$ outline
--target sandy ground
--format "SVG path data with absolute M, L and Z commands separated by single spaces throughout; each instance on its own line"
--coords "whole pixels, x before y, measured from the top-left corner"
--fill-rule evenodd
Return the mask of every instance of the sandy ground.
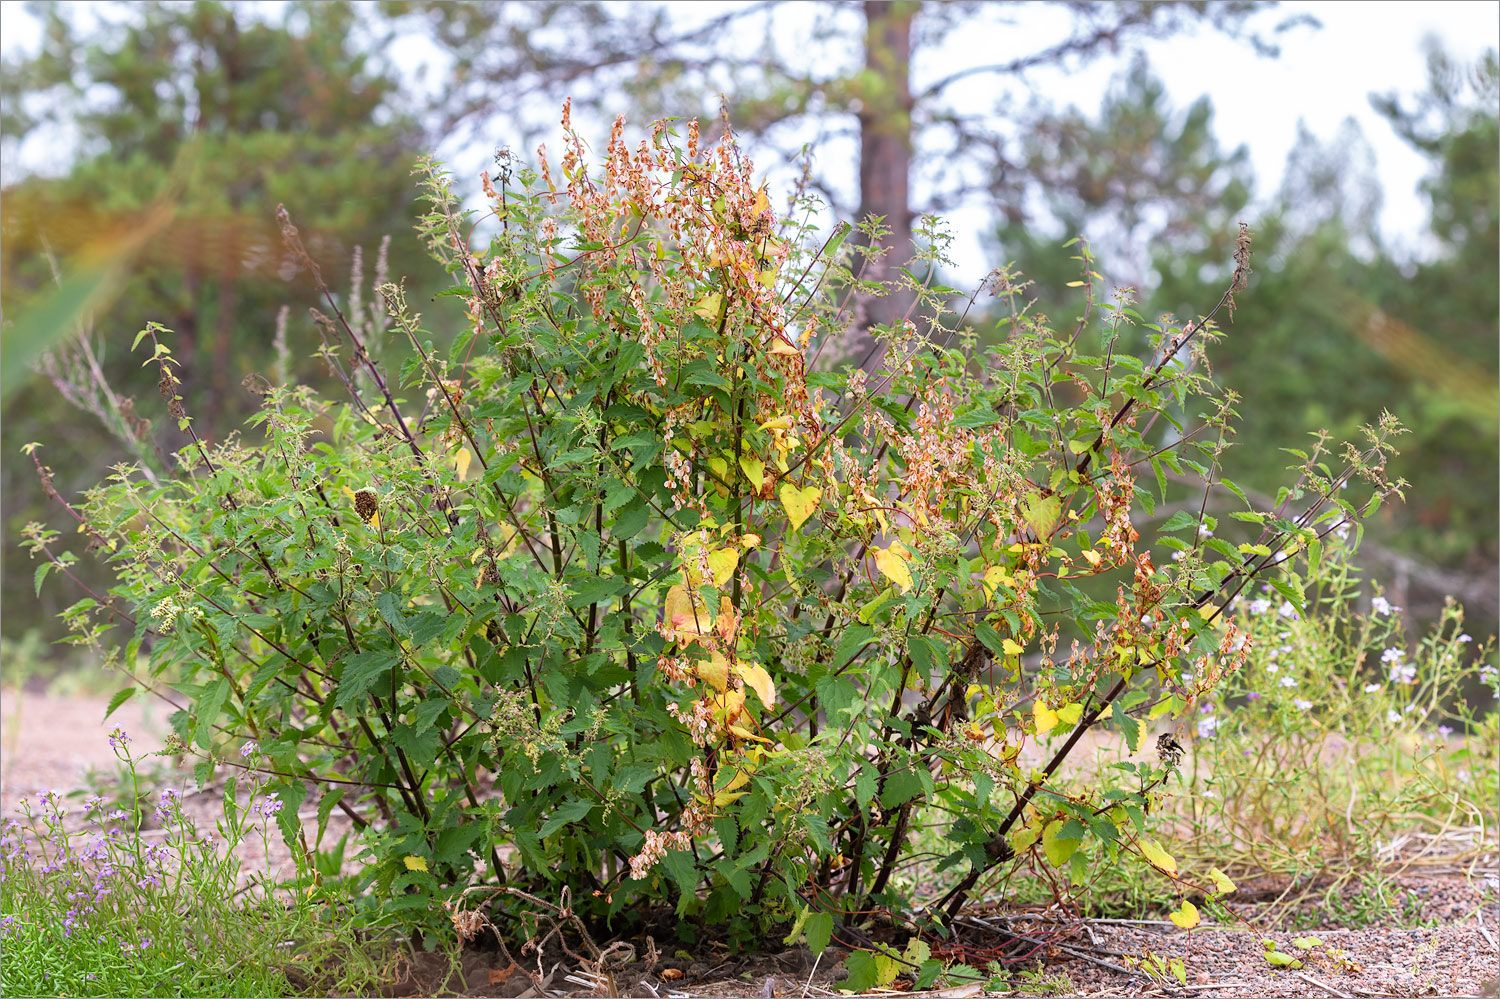
M 134 697 L 106 720 L 107 699 L 80 697 L 58 697 L 6 687 L 0 690 L 0 813 L 13 814 L 20 798 L 53 789 L 64 792 L 86 786 L 90 773 L 115 774 L 120 764 L 109 744 L 108 733 L 118 726 L 133 739 L 132 750 L 140 755 L 161 749 L 171 707 Z
M 1422 899 L 1420 925 L 1349 928 L 1319 923 L 1317 911 L 1303 913 L 1303 929 L 1282 933 L 1257 924 L 1254 896 L 1236 907 L 1249 922 L 1233 926 L 1203 926 L 1190 933 L 1152 921 L 1081 921 L 1053 913 L 1018 913 L 999 907 L 975 906 L 960 929 L 954 957 L 982 967 L 987 958 L 1017 959 L 1017 973 L 1041 963 L 1058 996 L 1427 996 L 1494 995 L 1500 960 L 1500 915 L 1493 879 L 1497 862 L 1493 853 L 1461 870 L 1438 870 L 1397 878 L 1400 889 Z M 107 736 L 117 726 L 127 731 L 138 759 L 161 748 L 171 708 L 142 699 L 129 701 L 105 721 L 106 699 L 0 689 L 0 813 L 14 816 L 19 800 L 51 788 L 67 793 L 120 770 Z M 843 953 L 833 949 L 816 963 L 801 949 L 739 961 L 675 959 L 608 969 L 608 978 L 587 978 L 585 969 L 559 966 L 537 995 L 720 996 L 837 996 Z M 516 996 L 534 984 L 494 953 L 474 952 L 464 960 L 464 981 L 448 979 L 448 988 L 470 995 Z M 177 787 L 202 828 L 212 829 L 223 791 L 216 786 L 199 793 L 190 770 L 174 770 L 167 758 L 151 757 L 143 765 L 153 794 L 163 787 Z M 1271 936 L 1288 952 L 1294 935 L 1317 936 L 1323 941 L 1298 969 L 1276 970 L 1265 961 L 1262 937 Z M 1187 984 L 1157 981 L 1127 966 L 1148 954 L 1184 959 Z M 393 984 L 395 994 L 431 993 L 447 976 L 418 959 L 407 979 Z M 1023 994 L 1021 990 L 988 992 L 964 986 L 939 992 L 883 991 L 886 995 L 970 996 Z M 239 851 L 248 872 L 265 866 L 258 841 Z M 271 855 L 271 868 L 284 868 L 289 858 L 283 847 Z M 584 986 L 590 980 L 603 983 L 597 991 Z

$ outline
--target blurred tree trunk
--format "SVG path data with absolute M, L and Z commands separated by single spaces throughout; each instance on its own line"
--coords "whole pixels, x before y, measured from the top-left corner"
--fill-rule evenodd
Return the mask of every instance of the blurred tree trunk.
M 912 235 L 909 186 L 913 155 L 912 112 L 914 104 L 910 89 L 909 68 L 912 46 L 912 24 L 921 4 L 912 0 L 867 0 L 863 5 L 866 20 L 865 63 L 857 117 L 860 137 L 860 222 L 870 216 L 881 216 L 890 233 L 883 241 L 885 255 L 867 263 L 863 277 L 894 284 L 911 258 Z M 888 295 L 866 301 L 862 323 L 851 345 L 853 360 L 871 371 L 878 365 L 880 352 L 870 328 L 877 325 L 895 325 L 905 318 L 915 299 L 909 291 L 894 288 Z

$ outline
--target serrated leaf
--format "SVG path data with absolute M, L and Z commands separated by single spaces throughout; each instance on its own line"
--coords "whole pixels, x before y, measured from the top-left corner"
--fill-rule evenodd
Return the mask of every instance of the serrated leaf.
M 412 855 L 403 857 L 403 863 L 408 871 L 421 871 L 425 872 L 429 870 L 426 859 L 420 856 Z
M 1082 703 L 1069 703 L 1057 709 L 1058 718 L 1062 724 L 1071 725 L 1075 724 L 1080 720 L 1083 708 Z
M 116 711 L 119 707 L 132 698 L 136 691 L 136 687 L 127 687 L 115 693 L 109 700 L 104 716 L 106 719 Z
M 840 985 L 849 991 L 857 993 L 867 991 L 877 984 L 878 972 L 875 959 L 871 953 L 857 950 L 851 953 L 844 963 L 848 978 Z
M 808 947 L 813 955 L 820 955 L 825 951 L 831 938 L 834 920 L 831 914 L 824 912 L 812 912 L 807 918 L 804 929 Z
M 1061 819 L 1056 819 L 1046 825 L 1042 838 L 1044 853 L 1053 867 L 1060 867 L 1071 858 L 1081 843 L 1081 839 L 1074 837 L 1063 837 L 1059 835 L 1067 824 Z
M 1004 638 L 1001 644 L 1004 654 L 1012 656 L 1018 656 L 1022 654 L 1024 650 L 1022 646 L 1011 638 Z

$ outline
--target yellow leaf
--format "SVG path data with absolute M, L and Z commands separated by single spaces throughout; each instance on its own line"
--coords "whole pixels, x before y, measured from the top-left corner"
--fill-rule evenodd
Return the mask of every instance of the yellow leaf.
M 467 478 L 467 473 L 473 456 L 467 447 L 461 447 L 452 458 L 460 481 L 465 481 Z
M 734 776 L 725 784 L 721 791 L 734 791 L 748 783 L 750 778 L 748 773 L 742 769 L 737 769 Z
M 1005 638 L 1002 642 L 1002 649 L 1006 655 L 1020 655 L 1024 650 L 1022 646 L 1010 638 Z
M 672 624 L 677 617 L 685 615 L 691 620 L 695 615 L 694 605 L 692 597 L 686 587 L 681 584 L 676 584 L 669 588 L 665 598 L 665 617 L 668 624 Z
M 717 293 L 708 293 L 693 307 L 693 312 L 708 322 L 718 322 L 722 301 L 722 296 Z
M 1143 839 L 1138 841 L 1137 845 L 1144 857 L 1156 867 L 1169 874 L 1177 874 L 1177 864 L 1175 859 L 1152 840 Z
M 1027 850 L 1041 838 L 1042 830 L 1033 817 L 1032 822 L 1012 831 L 1008 838 L 1014 853 L 1019 855 Z
M 1033 713 L 1035 717 L 1035 729 L 1038 734 L 1045 734 L 1055 727 L 1059 720 L 1058 714 L 1039 700 L 1033 702 Z
M 877 569 L 885 576 L 894 582 L 903 594 L 912 589 L 913 581 L 907 562 L 910 552 L 898 541 L 894 541 L 886 549 L 874 548 L 874 558 Z
M 789 483 L 782 485 L 779 491 L 779 498 L 790 520 L 792 530 L 797 530 L 815 511 L 821 499 L 821 489 L 811 486 L 799 489 Z
M 741 726 L 735 725 L 730 725 L 729 730 L 732 734 L 742 739 L 750 740 L 766 744 L 770 744 L 770 740 L 757 735 L 753 733 Z
M 722 653 L 715 651 L 707 661 L 698 661 L 695 665 L 696 675 L 715 690 L 721 692 L 725 692 L 728 684 L 729 666 L 728 660 Z
M 727 481 L 729 477 L 729 467 L 726 459 L 718 457 L 707 458 L 706 464 L 713 476 L 711 484 L 716 493 L 722 497 L 728 497 Z
M 1178 926 L 1185 929 L 1191 929 L 1199 925 L 1200 917 L 1197 908 L 1189 901 L 1184 899 L 1181 903 L 1179 910 L 1169 914 L 1169 919 Z
M 1221 894 L 1233 893 L 1236 889 L 1235 883 L 1216 867 L 1212 867 L 1208 873 L 1209 878 L 1214 885 L 1216 891 Z
M 404 866 L 410 871 L 421 871 L 425 872 L 429 870 L 427 862 L 423 857 L 412 855 L 403 858 Z
M 755 548 L 761 544 L 761 537 L 757 534 L 751 533 L 743 535 L 740 542 L 747 549 Z
M 791 428 L 791 418 L 786 415 L 781 415 L 773 418 L 759 425 L 760 429 L 765 430 L 786 430 Z
M 1070 703 L 1060 707 L 1057 711 L 1058 716 L 1062 724 L 1072 725 L 1076 724 L 1080 719 L 1083 708 L 1082 704 L 1078 703 Z
M 772 340 L 772 344 L 769 349 L 769 353 L 779 355 L 799 355 L 802 353 L 800 349 L 778 338 Z
M 1102 563 L 1102 557 L 1096 550 L 1090 549 L 1082 551 L 1082 555 L 1090 565 L 1097 568 Z
M 738 563 L 739 553 L 735 547 L 726 547 L 712 552 L 707 556 L 707 563 L 712 573 L 715 586 L 722 587 L 731 579 Z
M 1013 579 L 1002 566 L 990 566 L 984 571 L 982 583 L 987 600 L 993 600 L 999 585 L 1003 584 L 1009 587 L 1013 586 Z
M 742 690 L 727 689 L 720 695 L 719 703 L 724 712 L 724 720 L 727 725 L 732 725 L 744 712 L 745 696 Z
M 763 705 L 769 708 L 774 705 L 775 697 L 774 686 L 768 673 L 763 666 L 755 663 L 738 663 L 736 667 L 736 672 L 743 680 L 746 686 L 755 691 L 759 697 Z
M 745 796 L 746 792 L 735 792 L 719 791 L 713 796 L 712 803 L 714 807 L 721 807 L 741 798 Z M 732 726 L 731 731 L 736 731 Z
M 742 455 L 739 459 L 739 464 L 745 475 L 757 491 L 763 488 L 765 476 L 764 472 L 765 466 L 763 462 L 756 459 Z
M 712 622 L 706 607 L 694 603 L 689 589 L 681 584 L 677 584 L 669 589 L 665 601 L 665 616 L 668 629 L 673 633 L 680 644 L 685 645 L 710 631 Z

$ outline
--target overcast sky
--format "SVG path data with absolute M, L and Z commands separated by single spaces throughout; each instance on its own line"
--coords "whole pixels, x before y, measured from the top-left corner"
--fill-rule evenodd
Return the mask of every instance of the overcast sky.
M 1500 0 L 1396 2 L 1293 2 L 1266 14 L 1266 26 L 1298 12 L 1310 13 L 1323 23 L 1322 29 L 1299 29 L 1280 36 L 1280 58 L 1258 59 L 1246 45 L 1210 32 L 1146 46 L 1151 68 L 1165 83 L 1174 105 L 1181 110 L 1206 93 L 1214 103 L 1214 129 L 1225 148 L 1248 147 L 1260 197 L 1275 191 L 1301 120 L 1319 139 L 1330 140 L 1347 117 L 1355 118 L 1373 148 L 1385 196 L 1381 222 L 1386 239 L 1399 250 L 1420 254 L 1426 206 L 1417 188 L 1427 162 L 1403 144 L 1369 105 L 1371 92 L 1411 95 L 1427 88 L 1423 37 L 1434 35 L 1451 54 L 1467 62 L 1500 43 Z M 1120 60 L 1106 59 L 1075 73 L 1034 73 L 1033 82 L 1054 101 L 1094 112 L 1112 76 L 1124 69 Z M 995 55 L 984 31 L 954 31 L 945 46 L 914 67 L 917 87 L 924 76 L 994 61 Z M 988 269 L 982 247 L 986 213 L 971 213 L 955 227 L 961 283 L 975 280 Z M 0 44 L 7 53 L 30 49 L 38 43 L 37 25 L 18 2 L 0 4 Z M 1022 28 L 1046 33 L 1065 17 L 1063 10 L 1044 3 L 1022 9 L 1016 18 Z M 442 150 L 459 177 L 468 177 L 486 165 L 491 150 Z M 28 148 L 21 163 L 27 167 L 59 156 L 54 148 Z M 701 17 L 724 4 L 697 2 L 682 10 L 685 17 Z M 400 63 L 421 59 L 414 46 L 411 52 L 395 54 Z M 4 171 L 7 178 L 15 177 L 14 162 Z

